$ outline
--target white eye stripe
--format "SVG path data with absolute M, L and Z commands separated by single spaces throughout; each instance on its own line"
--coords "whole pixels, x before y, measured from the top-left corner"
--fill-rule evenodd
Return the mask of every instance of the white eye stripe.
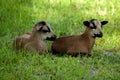
M 102 27 L 102 26 L 101 22 L 96 21 L 92 21 L 94 22 L 91 22 L 90 27 L 92 29 L 99 29 L 97 28 L 101 29 Z
M 94 23 L 97 27 L 97 25 L 100 26 L 101 26 L 101 22 L 99 21 L 95 21 L 91 22 Z
M 54 32 L 53 31 L 48 23 L 47 24 L 47 25 L 50 30 L 50 32 Z

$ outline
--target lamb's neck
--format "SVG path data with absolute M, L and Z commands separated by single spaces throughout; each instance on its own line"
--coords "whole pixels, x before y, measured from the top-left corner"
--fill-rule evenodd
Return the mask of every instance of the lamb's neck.
M 83 34 L 82 33 L 81 37 L 87 44 L 87 45 L 90 53 L 91 51 L 92 47 L 93 48 L 95 41 L 96 37 L 95 39 L 91 34 L 91 31 L 88 27 Z
M 91 29 L 87 28 L 86 28 L 85 32 L 81 35 L 83 38 L 87 38 L 90 39 L 95 40 L 95 36 L 94 38 L 91 33 Z
M 43 41 L 41 37 L 40 39 L 40 35 L 33 33 L 32 32 L 30 39 L 30 41 Z

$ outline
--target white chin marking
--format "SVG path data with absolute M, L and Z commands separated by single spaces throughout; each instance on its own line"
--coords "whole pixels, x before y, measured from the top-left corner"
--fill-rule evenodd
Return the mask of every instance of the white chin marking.
M 93 33 L 92 37 L 96 36 L 94 35 Z

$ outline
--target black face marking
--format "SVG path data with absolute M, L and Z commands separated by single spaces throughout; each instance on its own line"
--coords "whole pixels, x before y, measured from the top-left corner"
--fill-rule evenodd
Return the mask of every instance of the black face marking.
M 42 29 L 44 30 L 42 30 L 44 33 L 51 32 L 48 26 L 47 25 L 47 30 Z
M 45 21 L 42 21 L 38 22 L 38 24 L 46 25 L 46 22 Z
M 41 21 L 39 22 L 34 26 L 41 25 L 46 25 L 46 22 L 45 21 Z
M 94 23 L 93 21 L 92 24 L 93 26 L 89 28 L 93 29 L 96 29 L 97 27 Z
M 94 36 L 94 38 L 99 37 L 100 39 L 103 35 L 103 33 L 101 32 L 98 34 L 94 34 L 93 38 Z
M 50 32 L 48 28 L 48 30 L 44 30 L 42 26 L 38 31 L 38 32 L 42 32 L 41 31 L 45 33 Z
M 90 23 L 92 23 L 93 26 L 89 27 L 92 29 L 96 29 L 97 27 L 94 23 L 95 20 L 98 20 L 96 19 L 92 19 L 91 18 Z
M 42 30 L 42 26 L 38 31 L 40 32 Z
M 41 30 L 45 33 L 50 32 L 47 30 Z
M 41 32 L 42 31 L 44 33 L 51 32 L 50 28 L 48 26 L 45 21 L 40 21 L 42 22 L 39 22 L 35 25 L 38 26 L 36 25 L 41 25 L 42 23 L 42 27 L 37 31 Z M 47 27 L 47 29 L 42 28 L 44 27 Z
M 55 35 L 51 37 L 47 37 L 46 40 L 53 41 L 57 38 L 56 37 Z
M 48 30 L 48 32 L 51 32 L 50 28 L 47 26 Z

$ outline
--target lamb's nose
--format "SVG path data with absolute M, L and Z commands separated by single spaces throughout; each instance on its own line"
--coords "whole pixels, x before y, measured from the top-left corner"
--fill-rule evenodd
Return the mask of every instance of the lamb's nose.
M 101 32 L 96 36 L 101 37 L 103 36 L 103 33 Z
M 46 40 L 54 41 L 56 39 L 56 35 L 52 35 L 54 36 L 48 37 L 47 36 Z
M 53 36 L 52 37 L 54 41 L 56 39 L 56 35 L 55 35 Z

